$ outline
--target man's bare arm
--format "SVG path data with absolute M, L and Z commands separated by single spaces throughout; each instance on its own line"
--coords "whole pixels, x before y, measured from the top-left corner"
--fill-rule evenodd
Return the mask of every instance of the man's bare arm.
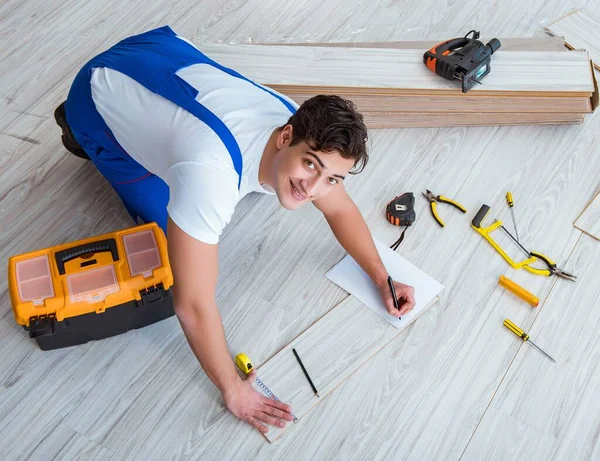
M 392 315 L 404 315 L 412 310 L 415 305 L 413 288 L 400 282 L 394 282 L 396 294 L 401 300 L 398 311 L 396 309 L 387 280 L 388 273 L 380 257 L 369 229 L 359 209 L 346 192 L 343 185 L 339 185 L 327 195 L 313 202 L 316 207 L 323 213 L 336 238 L 344 248 L 367 274 L 377 287 L 380 293 L 388 311 Z
M 312 202 L 323 214 L 337 239 L 344 248 L 356 261 L 375 283 L 387 283 L 387 272 L 382 262 L 369 229 L 357 206 L 347 193 L 341 183 L 326 196 Z
M 176 313 L 192 349 L 208 376 L 224 395 L 232 391 L 241 379 L 235 369 L 227 347 L 222 322 L 215 298 L 215 292 L 218 276 L 218 245 L 212 245 L 201 242 L 191 237 L 184 232 L 169 219 L 168 226 L 168 251 L 175 282 L 173 289 Z
M 267 430 L 263 422 L 281 427 L 283 420 L 291 420 L 290 409 L 287 405 L 269 399 L 254 391 L 251 385 L 253 379 L 242 381 L 237 373 L 227 346 L 221 318 L 216 302 L 215 293 L 218 277 L 218 246 L 204 243 L 193 238 L 180 229 L 170 218 L 168 224 L 168 246 L 169 258 L 174 277 L 173 291 L 175 311 L 191 348 L 208 376 L 221 392 L 230 411 L 262 432 Z

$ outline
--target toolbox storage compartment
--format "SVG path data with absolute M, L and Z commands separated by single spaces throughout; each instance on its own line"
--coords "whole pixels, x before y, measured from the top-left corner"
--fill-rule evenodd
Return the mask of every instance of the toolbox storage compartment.
M 9 288 L 14 317 L 37 343 L 42 350 L 48 350 L 71 346 L 109 337 L 149 325 L 174 315 L 171 291 L 173 280 L 167 254 L 166 239 L 162 230 L 153 222 L 109 234 L 11 257 L 9 261 Z

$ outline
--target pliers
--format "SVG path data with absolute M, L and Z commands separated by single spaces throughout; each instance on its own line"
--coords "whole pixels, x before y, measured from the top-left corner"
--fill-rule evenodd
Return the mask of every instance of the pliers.
M 560 269 L 558 269 L 556 263 L 544 255 L 536 252 L 530 252 L 531 256 L 541 260 L 547 265 L 548 269 L 547 270 L 539 271 L 546 273 L 542 275 L 555 275 L 561 278 L 563 278 L 572 282 L 576 281 L 577 276 L 564 272 Z
M 430 202 L 430 206 L 432 214 L 437 223 L 442 227 L 446 226 L 437 213 L 437 202 L 447 204 L 452 206 L 457 209 L 463 213 L 466 213 L 467 211 L 462 205 L 448 198 L 441 195 L 434 195 L 430 190 L 426 190 L 422 195 Z

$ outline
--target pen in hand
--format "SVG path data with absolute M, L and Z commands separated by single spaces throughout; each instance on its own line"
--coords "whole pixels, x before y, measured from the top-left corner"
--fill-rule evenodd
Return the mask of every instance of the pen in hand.
M 398 304 L 398 300 L 396 295 L 395 290 L 393 283 L 393 281 L 391 276 L 388 276 L 388 279 L 387 279 L 393 299 L 394 305 L 394 307 L 398 310 L 400 309 Z M 401 318 L 402 317 L 398 317 L 399 321 Z

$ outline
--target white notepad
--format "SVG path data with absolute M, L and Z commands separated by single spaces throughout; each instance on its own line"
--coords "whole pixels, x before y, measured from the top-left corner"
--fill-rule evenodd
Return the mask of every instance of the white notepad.
M 383 263 L 389 274 L 394 280 L 414 287 L 414 293 L 416 304 L 415 308 L 400 319 L 389 314 L 377 289 L 373 282 L 349 254 L 345 257 L 326 274 L 327 278 L 337 284 L 390 323 L 398 328 L 407 324 L 426 306 L 439 294 L 444 286 L 399 255 L 386 245 L 375 239 L 375 243 Z

